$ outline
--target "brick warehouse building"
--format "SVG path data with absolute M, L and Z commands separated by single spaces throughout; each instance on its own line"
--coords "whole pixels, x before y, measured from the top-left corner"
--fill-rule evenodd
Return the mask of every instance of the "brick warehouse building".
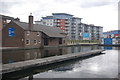
M 44 46 L 51 46 L 66 45 L 67 43 L 67 37 L 66 39 L 67 34 L 60 30 L 60 29 L 52 27 L 40 25 L 38 24 L 33 24 L 33 17 L 31 14 L 29 17 L 29 23 L 22 22 L 18 21 L 11 21 L 4 29 L 3 27 L 2 35 L 3 33 L 2 38 L 2 46 L 5 47 L 30 47 L 34 48 Z
M 21 19 L 18 18 L 14 18 L 9 16 L 1 15 L 0 13 L 0 48 L 2 45 L 2 30 L 6 25 L 12 21 L 16 21 Z

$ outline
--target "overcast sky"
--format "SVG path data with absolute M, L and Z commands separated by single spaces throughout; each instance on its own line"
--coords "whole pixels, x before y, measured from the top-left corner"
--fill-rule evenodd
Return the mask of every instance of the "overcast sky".
M 29 15 L 31 11 L 34 17 L 34 21 L 39 20 L 42 18 L 40 17 L 52 15 L 52 13 L 68 13 L 74 15 L 76 17 L 84 18 L 82 20 L 83 23 L 92 24 L 96 25 L 97 26 L 103 26 L 103 31 L 116 30 L 118 29 L 118 4 L 119 0 L 0 0 L 0 14 L 1 14 L 14 17 L 19 17 L 21 21 L 26 22 L 28 22 L 28 15 Z

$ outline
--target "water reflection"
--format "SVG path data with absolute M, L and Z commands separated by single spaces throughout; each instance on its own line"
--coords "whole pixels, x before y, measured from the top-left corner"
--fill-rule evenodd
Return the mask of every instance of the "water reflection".
M 48 57 L 53 56 L 60 55 L 69 54 L 81 52 L 86 52 L 91 50 L 100 49 L 102 48 L 98 46 L 74 46 L 72 47 L 65 47 L 61 48 L 63 47 L 59 48 L 49 48 L 39 49 L 25 50 L 11 51 L 3 51 L 2 54 L 2 60 L 3 64 L 13 63 L 16 62 L 30 60 L 35 59 Z
M 26 77 L 32 80 L 34 78 L 113 78 L 117 77 L 118 71 L 118 52 L 120 49 L 120 47 L 112 47 L 112 50 L 107 50 L 103 53 L 107 53 L 105 54 L 96 56 L 85 59 L 73 60 L 70 61 L 65 63 L 56 64 L 53 66 L 48 65 L 45 67 L 40 67 L 21 72 L 19 74 L 15 73 L 10 75 L 7 75 L 7 77 L 10 76 L 8 77 L 22 78 Z M 15 62 L 28 60 L 41 58 L 53 56 L 59 55 L 70 54 L 81 52 L 85 52 L 90 50 L 103 49 L 108 49 L 100 46 L 71 46 L 73 47 L 56 48 L 52 48 L 46 49 L 48 48 L 42 49 L 25 50 L 15 51 L 10 51 L 8 52 L 4 51 L 3 56 L 3 62 L 4 64 L 11 63 Z M 6 75 L 5 76 L 6 78 Z
M 52 49 L 40 49 L 26 50 L 12 51 L 7 52 L 9 51 L 3 51 L 2 56 L 2 60 L 3 64 L 12 63 L 22 61 L 30 60 L 35 59 L 48 57 L 53 56 L 67 54 L 67 48 L 60 48 L 62 49 L 56 48 L 57 49 L 50 48 Z
M 118 72 L 118 51 L 116 50 L 106 50 L 105 52 L 106 54 L 101 55 L 90 58 L 89 59 L 76 61 L 75 63 L 68 64 L 61 67 L 56 67 L 58 68 L 50 70 L 40 73 L 39 73 L 35 75 L 34 74 L 34 78 L 117 78 Z
M 107 50 L 112 50 L 112 46 L 104 46 L 104 49 Z
M 103 49 L 99 46 L 71 46 L 73 47 L 68 47 L 68 52 L 69 54 L 72 53 L 85 52 L 87 52 L 91 50 Z

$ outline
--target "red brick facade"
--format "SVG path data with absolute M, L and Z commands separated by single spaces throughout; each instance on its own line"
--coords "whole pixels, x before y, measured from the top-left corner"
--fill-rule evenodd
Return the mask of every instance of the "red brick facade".
M 0 47 L 2 47 L 2 31 L 0 31 Z
M 2 46 L 5 47 L 24 47 L 24 42 L 21 40 L 24 39 L 24 30 L 20 27 L 14 23 L 13 22 L 11 23 L 4 28 L 3 27 L 2 34 Z M 8 32 L 9 27 L 10 28 L 15 28 L 15 36 L 13 37 L 9 37 Z
M 42 32 L 40 32 L 39 31 L 40 35 L 37 35 L 38 32 L 32 31 L 31 30 L 30 35 L 27 35 L 27 31 L 24 31 L 25 37 L 24 41 L 25 47 L 38 47 L 42 46 L 42 44 L 40 44 L 44 42 L 40 39 L 43 39 L 41 38 L 42 34 Z M 29 39 L 30 40 L 30 44 L 28 45 L 26 44 L 26 40 Z M 34 41 L 35 39 L 37 43 L 35 45 Z M 40 41 L 40 42 L 39 43 L 39 41 Z
M 2 18 L 0 16 L 0 31 L 1 31 L 3 27 Z

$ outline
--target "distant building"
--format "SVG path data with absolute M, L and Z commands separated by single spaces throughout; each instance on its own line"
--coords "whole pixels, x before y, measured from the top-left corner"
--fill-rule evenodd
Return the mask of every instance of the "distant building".
M 40 21 L 35 21 L 35 24 L 39 24 L 43 25 L 52 26 L 53 28 L 53 24 L 54 20 L 53 22 L 53 16 L 45 16 L 47 17 L 42 17 L 42 20 Z
M 103 40 L 102 38 L 102 44 L 107 43 L 107 42 L 108 41 L 104 41 L 108 39 L 109 41 L 108 42 L 110 42 L 109 38 L 110 40 L 111 38 L 111 44 L 120 44 L 120 30 L 113 30 L 111 31 L 103 32 L 103 38 L 102 36 Z
M 65 13 L 53 13 L 52 16 L 50 16 L 42 17 L 41 21 L 35 21 L 36 24 L 40 24 L 49 26 L 54 27 L 60 28 L 60 29 L 66 33 L 67 33 L 67 38 L 70 40 L 100 40 L 102 36 L 103 31 L 103 27 L 99 26 L 97 26 L 85 24 L 81 22 L 82 18 L 74 17 L 73 16 L 73 15 Z M 83 34 L 85 33 L 88 33 L 89 35 L 88 37 L 90 38 L 84 38 Z
M 81 30 L 80 34 L 82 39 L 85 40 L 101 40 L 103 31 L 103 27 L 99 26 L 95 26 L 90 24 L 90 25 L 82 23 L 81 22 L 81 27 L 80 32 Z M 85 34 L 89 35 L 86 37 L 83 35 Z
M 111 30 L 113 31 L 103 32 L 103 38 L 118 38 L 120 34 L 120 30 Z
M 60 29 L 47 26 L 43 25 L 45 26 L 37 24 L 33 24 L 33 17 L 31 14 L 29 17 L 29 23 L 22 22 L 18 21 L 12 21 L 4 28 L 3 29 L 2 34 L 3 32 L 2 41 L 3 47 L 30 47 L 34 48 L 44 46 L 51 46 L 66 45 L 67 43 L 66 33 L 65 33 L 61 30 Z

